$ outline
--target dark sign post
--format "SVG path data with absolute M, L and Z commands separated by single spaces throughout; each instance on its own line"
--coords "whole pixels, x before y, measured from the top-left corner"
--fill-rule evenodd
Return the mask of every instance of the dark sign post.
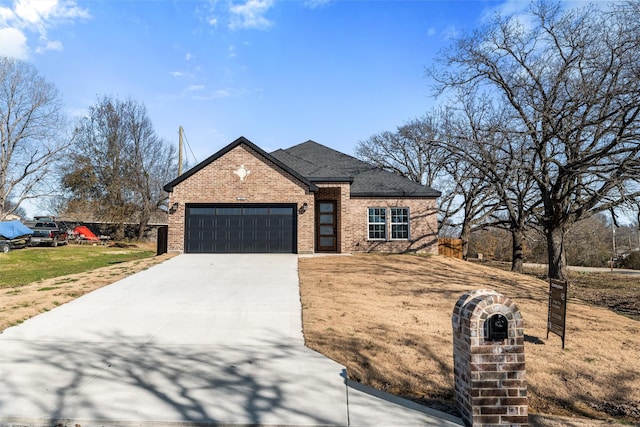
M 567 281 L 562 281 L 554 279 L 550 279 L 549 303 L 547 337 L 548 338 L 550 332 L 554 333 L 560 336 L 562 340 L 562 347 L 564 350 L 565 343 L 567 290 L 568 285 Z

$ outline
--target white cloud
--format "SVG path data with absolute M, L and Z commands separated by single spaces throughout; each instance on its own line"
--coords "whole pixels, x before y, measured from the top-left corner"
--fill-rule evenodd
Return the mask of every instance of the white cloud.
M 458 28 L 454 25 L 449 25 L 441 32 L 441 36 L 446 40 L 452 40 L 458 38 L 461 34 L 461 32 L 459 28 Z
M 0 6 L 0 25 L 4 24 L 8 21 L 14 18 L 14 12 L 10 8 L 2 6 Z
M 14 28 L 0 28 L 0 55 L 19 58 L 20 59 L 26 59 L 28 55 L 27 37 L 19 30 Z
M 63 46 L 61 42 L 59 41 L 53 41 L 49 40 L 42 44 L 36 48 L 36 52 L 40 54 L 45 52 L 48 51 L 61 51 L 63 50 Z
M 207 94 L 200 94 L 193 97 L 193 99 L 201 101 L 211 101 L 211 100 L 228 98 L 242 96 L 248 94 L 247 90 L 243 88 L 226 88 L 222 89 L 219 89 Z
M 201 91 L 205 89 L 206 88 L 205 85 L 191 85 L 187 87 L 186 91 L 188 92 Z
M 62 42 L 58 40 L 51 40 L 48 33 L 54 28 L 67 23 L 90 18 L 89 12 L 85 9 L 78 7 L 74 0 L 14 0 L 12 5 L 0 7 L 0 30 L 4 36 L 0 39 L 0 45 L 4 54 L 11 52 L 18 52 L 20 58 L 26 58 L 29 54 L 29 39 L 33 36 L 36 44 L 35 51 L 41 53 L 52 50 L 63 50 Z M 11 56 L 19 56 L 15 54 Z
M 30 24 L 37 25 L 47 20 L 50 15 L 54 13 L 57 5 L 57 0 L 40 0 L 36 1 L 30 0 L 17 0 L 14 4 L 15 15 L 20 19 Z
M 273 25 L 273 22 L 266 17 L 267 12 L 275 6 L 275 0 L 209 0 L 196 8 L 196 13 L 200 15 L 200 20 L 207 25 L 213 27 L 217 27 L 220 25 L 232 30 L 251 29 L 266 29 Z M 323 3 L 328 0 L 311 0 L 312 2 Z
M 306 6 L 312 9 L 318 8 L 326 5 L 333 2 L 335 0 L 307 0 L 304 2 L 305 6 Z
M 233 4 L 228 8 L 231 15 L 231 20 L 229 26 L 230 29 L 266 29 L 272 25 L 272 21 L 269 20 L 264 16 L 273 5 L 274 4 L 273 0 L 247 0 L 241 4 Z
M 185 74 L 183 72 L 179 71 L 172 71 L 174 72 L 169 72 L 170 75 L 174 77 L 183 77 Z

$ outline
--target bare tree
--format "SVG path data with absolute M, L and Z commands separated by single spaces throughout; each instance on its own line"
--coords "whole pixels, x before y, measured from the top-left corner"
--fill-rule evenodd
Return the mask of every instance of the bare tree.
M 469 237 L 475 224 L 482 223 L 495 207 L 495 199 L 490 192 L 491 187 L 478 173 L 478 167 L 461 156 L 453 156 L 444 141 L 448 136 L 446 127 L 447 115 L 451 112 L 444 110 L 434 110 L 421 118 L 413 120 L 397 128 L 396 132 L 383 132 L 359 143 L 356 150 L 357 156 L 380 167 L 427 186 L 436 186 L 442 193 L 439 202 L 439 228 L 448 232 L 455 232 L 462 241 L 463 259 L 467 257 Z
M 566 279 L 565 233 L 575 222 L 637 197 L 637 192 L 629 193 L 630 183 L 637 182 L 640 176 L 640 68 L 637 61 L 640 56 L 640 7 L 632 2 L 604 11 L 591 7 L 563 11 L 559 5 L 541 1 L 531 5 L 529 24 L 525 25 L 516 17 L 496 17 L 492 24 L 459 39 L 453 47 L 441 55 L 446 67 L 429 69 L 427 74 L 435 79 L 437 90 L 441 92 L 453 88 L 483 87 L 498 102 L 510 111 L 510 119 L 503 129 L 511 138 L 523 141 L 527 160 L 519 165 L 520 173 L 529 175 L 535 182 L 542 208 L 536 214 L 546 236 L 549 261 L 549 277 Z
M 447 129 L 448 137 L 441 143 L 452 158 L 472 165 L 480 181 L 485 183 L 488 188 L 482 193 L 482 199 L 476 202 L 468 201 L 470 205 L 477 204 L 482 207 L 484 214 L 476 217 L 475 227 L 503 228 L 511 233 L 512 262 L 512 271 L 523 272 L 525 234 L 536 207 L 541 203 L 534 197 L 533 190 L 535 182 L 530 175 L 520 173 L 520 165 L 528 161 L 525 147 L 521 140 L 503 130 L 503 126 L 508 120 L 503 110 L 496 110 L 491 102 L 484 96 L 479 96 L 475 91 L 459 93 L 459 109 L 449 115 Z
M 491 216 L 497 207 L 497 200 L 492 186 L 482 175 L 474 163 L 468 162 L 463 158 L 456 158 L 452 155 L 451 160 L 445 166 L 454 185 L 451 195 L 440 208 L 447 215 L 446 226 L 459 230 L 459 237 L 462 241 L 462 258 L 467 261 L 471 233 L 478 227 L 486 223 L 487 219 Z
M 61 98 L 56 88 L 39 75 L 34 67 L 21 60 L 0 57 L 0 220 L 16 211 L 25 200 L 43 197 L 50 194 L 50 185 L 54 183 L 49 180 L 54 165 L 60 158 L 69 141 L 63 136 L 65 119 L 61 111 Z
M 153 213 L 162 210 L 167 211 L 168 194 L 162 189 L 163 185 L 173 177 L 176 168 L 175 157 L 175 147 L 167 144 L 156 135 L 144 105 L 129 101 L 128 112 L 126 119 L 126 128 L 130 138 L 128 142 L 130 155 L 127 160 L 127 168 L 130 172 L 133 186 L 133 196 L 134 204 L 138 207 L 137 212 L 139 227 L 138 239 L 142 238 L 145 229 L 151 219 Z
M 137 237 L 141 237 L 153 214 L 166 208 L 167 196 L 161 186 L 174 175 L 175 165 L 174 150 L 156 135 L 144 105 L 132 100 L 122 101 L 106 96 L 89 109 L 88 115 L 79 121 L 75 131 L 76 141 L 72 149 L 72 164 L 61 182 L 70 194 L 67 204 L 67 212 L 78 212 L 80 216 L 90 216 L 117 225 L 116 238 L 123 238 L 125 224 L 135 222 L 141 227 Z
M 442 138 L 442 127 L 440 121 L 439 113 L 435 112 L 413 120 L 397 128 L 396 132 L 386 131 L 372 136 L 367 140 L 359 142 L 356 148 L 356 155 L 360 158 L 379 167 L 408 178 L 413 181 L 430 187 L 434 185 L 443 172 L 443 164 L 447 157 L 447 153 L 434 142 Z

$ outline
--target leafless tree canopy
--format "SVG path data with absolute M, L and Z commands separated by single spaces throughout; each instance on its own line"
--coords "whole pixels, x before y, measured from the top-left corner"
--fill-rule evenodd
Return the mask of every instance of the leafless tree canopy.
M 88 115 L 78 122 L 75 132 L 75 141 L 70 158 L 72 163 L 62 181 L 70 196 L 67 202 L 66 213 L 84 218 L 89 217 L 119 225 L 121 234 L 125 223 L 139 223 L 141 234 L 154 213 L 166 208 L 167 195 L 162 191 L 162 185 L 175 175 L 176 163 L 174 149 L 156 135 L 144 105 L 133 100 L 120 101 L 111 97 L 105 97 L 89 109 Z
M 61 111 L 61 101 L 57 89 L 38 74 L 34 67 L 25 62 L 0 56 L 0 220 L 18 209 L 23 201 L 45 195 L 54 183 L 52 178 L 53 166 L 60 157 L 67 144 L 63 135 L 65 119 Z
M 603 11 L 592 6 L 563 12 L 559 4 L 540 1 L 532 5 L 526 24 L 516 16 L 496 17 L 492 23 L 458 40 L 454 47 L 443 54 L 440 64 L 427 72 L 436 81 L 438 92 L 461 88 L 469 93 L 480 90 L 508 113 L 500 129 L 508 137 L 509 151 L 516 147 L 524 156 L 518 165 L 518 173 L 529 176 L 534 182 L 541 208 L 535 212 L 546 233 L 551 277 L 566 278 L 564 236 L 574 222 L 637 198 L 639 193 L 640 161 L 640 15 L 637 3 L 620 4 Z

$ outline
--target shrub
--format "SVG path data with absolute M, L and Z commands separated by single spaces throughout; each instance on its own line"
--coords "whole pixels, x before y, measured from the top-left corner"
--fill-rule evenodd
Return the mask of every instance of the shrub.
M 623 260 L 622 265 L 624 268 L 640 270 L 640 251 L 634 251 L 636 252 L 631 252 L 630 255 Z

